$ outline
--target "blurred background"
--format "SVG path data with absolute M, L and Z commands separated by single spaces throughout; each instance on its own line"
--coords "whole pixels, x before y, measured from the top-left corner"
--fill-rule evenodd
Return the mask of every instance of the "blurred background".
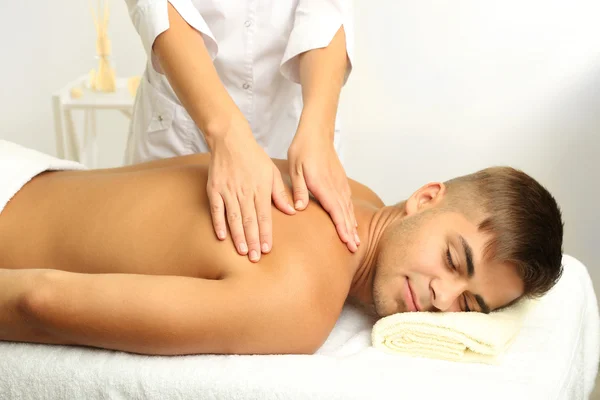
M 342 94 L 340 110 L 345 134 L 345 163 L 348 175 L 370 186 L 389 204 L 405 198 L 427 181 L 446 179 L 492 165 L 510 165 L 524 170 L 550 189 L 562 207 L 565 223 L 565 251 L 587 264 L 597 291 L 600 286 L 599 241 L 600 119 L 600 2 L 591 0 L 545 0 L 482 2 L 477 0 L 451 1 L 379 0 L 375 2 L 354 1 L 356 59 L 352 75 Z M 56 151 L 51 95 L 98 65 L 94 57 L 96 35 L 87 0 L 36 1 L 0 1 L 0 122 L 0 137 L 54 155 Z M 117 76 L 125 78 L 142 74 L 146 59 L 140 40 L 129 19 L 124 0 L 112 0 L 108 30 L 112 43 L 112 57 Z M 120 166 L 128 132 L 128 118 L 117 111 L 99 111 L 97 115 L 98 137 L 98 167 Z M 82 117 L 74 112 L 75 126 L 82 124 Z

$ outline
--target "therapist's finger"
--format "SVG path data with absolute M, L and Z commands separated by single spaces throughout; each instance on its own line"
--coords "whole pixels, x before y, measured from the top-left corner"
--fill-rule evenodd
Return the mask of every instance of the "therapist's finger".
M 289 215 L 293 215 L 296 211 L 290 203 L 288 195 L 279 170 L 274 165 L 273 170 L 272 197 L 274 205 L 281 211 Z
M 342 196 L 339 200 L 340 202 L 340 206 L 343 210 L 346 226 L 346 230 L 350 239 L 347 244 L 350 251 L 355 252 L 358 248 L 358 244 L 356 240 L 356 232 L 354 224 L 354 220 L 350 210 L 346 196 Z
M 360 245 L 361 242 L 358 233 L 358 224 L 356 218 L 354 207 L 351 197 L 348 200 L 348 211 L 349 209 L 352 225 L 354 232 L 354 238 L 357 245 Z
M 255 201 L 255 195 L 247 196 L 249 195 L 238 194 L 239 203 L 242 215 L 242 223 L 248 250 L 248 256 L 251 262 L 256 262 L 260 259 L 261 251 L 260 246 L 259 233 Z
M 324 209 L 328 212 L 334 224 L 339 237 L 343 242 L 347 244 L 351 241 L 347 226 L 345 214 L 337 195 L 334 190 L 319 190 L 315 189 L 313 192 L 315 196 Z
M 255 199 L 256 215 L 257 215 L 260 246 L 259 253 L 268 253 L 272 247 L 272 219 L 271 194 L 267 191 L 259 191 Z
M 292 182 L 292 188 L 294 200 L 294 205 L 296 210 L 304 210 L 307 206 L 309 197 L 307 185 L 305 179 L 303 170 L 302 165 L 292 165 L 291 168 L 290 175 Z
M 226 237 L 227 228 L 226 230 L 225 211 L 225 207 L 223 199 L 219 193 L 215 191 L 210 191 L 209 196 L 209 202 L 210 206 L 211 218 L 213 223 L 213 227 L 216 235 L 219 240 L 224 240 Z
M 343 195 L 338 194 L 337 199 L 342 215 L 344 220 L 343 223 L 346 228 L 346 233 L 348 237 L 348 242 L 347 240 L 346 245 L 350 251 L 354 253 L 359 248 L 356 244 L 356 240 L 354 236 L 354 226 L 350 216 L 350 212 L 348 209 L 348 204 L 346 200 Z
M 239 202 L 236 196 L 228 192 L 223 194 L 227 216 L 227 220 L 233 241 L 236 249 L 240 255 L 245 255 L 248 253 L 248 249 L 245 238 L 244 231 L 242 224 L 242 217 Z

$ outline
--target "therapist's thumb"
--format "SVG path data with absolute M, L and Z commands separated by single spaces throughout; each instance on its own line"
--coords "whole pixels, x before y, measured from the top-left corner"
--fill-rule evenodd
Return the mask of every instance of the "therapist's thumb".
M 292 183 L 292 188 L 294 200 L 294 206 L 296 210 L 303 210 L 307 207 L 308 203 L 309 195 L 304 175 L 303 169 L 301 165 L 297 166 L 291 166 L 292 170 L 290 172 Z

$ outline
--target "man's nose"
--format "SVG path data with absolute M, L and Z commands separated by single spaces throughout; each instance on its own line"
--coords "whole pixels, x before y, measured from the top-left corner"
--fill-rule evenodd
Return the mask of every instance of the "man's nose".
M 433 306 L 441 311 L 460 311 L 460 305 L 457 299 L 463 294 L 467 287 L 467 282 L 464 278 L 455 276 L 451 277 L 445 277 L 442 279 L 436 279 L 431 282 L 432 296 L 432 300 Z

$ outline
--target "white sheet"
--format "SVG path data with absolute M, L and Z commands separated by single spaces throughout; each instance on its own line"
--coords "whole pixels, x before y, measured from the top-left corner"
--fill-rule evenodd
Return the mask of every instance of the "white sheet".
M 502 364 L 497 366 L 461 363 L 387 355 L 369 346 L 371 323 L 351 306 L 346 306 L 332 334 L 316 356 L 209 356 L 153 357 L 84 348 L 10 343 L 0 343 L 0 398 L 5 399 L 233 399 L 381 399 L 385 398 L 410 399 L 456 398 L 467 399 L 559 399 L 582 400 L 587 398 L 593 387 L 599 360 L 600 333 L 597 303 L 587 271 L 583 265 L 572 257 L 564 256 L 565 272 L 558 284 L 525 319 L 523 329 L 507 353 Z
M 0 213 L 6 205 L 21 188 L 34 177 L 42 172 L 49 170 L 80 170 L 85 168 L 82 164 L 72 161 L 60 159 L 4 140 L 0 140 Z

